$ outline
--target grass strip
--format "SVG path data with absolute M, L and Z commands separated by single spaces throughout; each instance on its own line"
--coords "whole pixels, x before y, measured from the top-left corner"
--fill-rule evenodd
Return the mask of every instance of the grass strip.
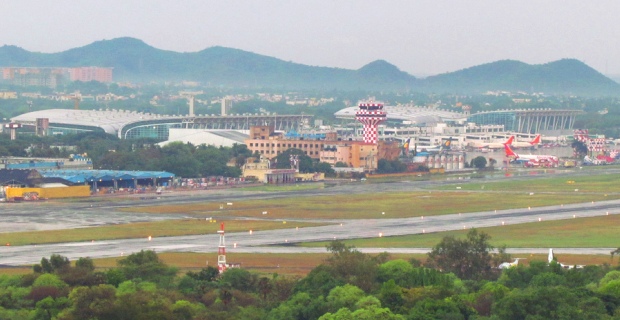
M 225 203 L 202 203 L 124 208 L 123 211 L 159 214 L 191 214 L 207 216 L 250 217 L 289 219 L 337 219 L 400 218 L 449 214 L 553 205 L 619 199 L 620 195 L 586 194 L 572 192 L 548 194 L 535 192 L 532 196 L 529 192 L 519 190 L 509 195 L 505 195 L 492 192 L 470 192 L 434 191 L 341 195 L 310 197 L 297 197 L 236 202 L 229 206 Z
M 9 233 L 0 233 L 0 243 L 14 246 L 52 243 L 77 242 L 96 240 L 103 240 L 139 238 L 177 236 L 203 234 L 216 234 L 220 226 L 216 219 L 211 222 L 200 219 L 185 219 L 183 220 L 173 220 L 150 222 L 144 222 L 124 224 L 62 230 L 53 230 Z M 226 220 L 226 232 L 244 232 L 250 229 L 257 231 L 262 230 L 267 230 L 325 225 L 308 222 L 290 222 L 285 225 L 282 221 L 244 220 Z
M 615 248 L 620 246 L 618 235 L 620 231 L 620 215 L 611 215 L 607 216 L 548 221 L 492 227 L 481 228 L 477 229 L 491 235 L 490 242 L 496 246 L 505 245 L 510 248 L 597 248 L 606 247 Z M 361 248 L 368 247 L 391 248 L 430 248 L 439 243 L 443 237 L 452 236 L 459 238 L 464 238 L 468 230 L 456 230 L 443 232 L 390 237 L 387 231 L 383 237 L 379 238 L 345 240 L 346 244 Z M 322 247 L 328 244 L 327 242 L 302 243 L 301 246 L 314 247 Z

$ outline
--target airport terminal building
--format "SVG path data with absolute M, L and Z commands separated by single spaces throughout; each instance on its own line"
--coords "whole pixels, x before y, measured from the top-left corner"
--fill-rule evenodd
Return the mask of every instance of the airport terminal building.
M 467 121 L 479 125 L 503 125 L 505 131 L 533 134 L 550 134 L 554 135 L 559 133 L 566 132 L 571 133 L 574 128 L 575 119 L 579 115 L 584 114 L 584 111 L 578 110 L 531 109 L 524 109 L 522 110 L 502 110 L 479 112 L 468 117 Z
M 12 118 L 11 121 L 23 125 L 21 130 L 31 132 L 40 135 L 48 135 L 87 132 L 103 132 L 117 136 L 121 139 L 152 138 L 161 141 L 168 140 L 171 128 L 209 130 L 213 129 L 240 130 L 249 130 L 250 126 L 265 125 L 270 125 L 279 130 L 289 131 L 298 129 L 300 125 L 313 117 L 306 115 L 249 114 L 223 115 L 193 115 L 171 116 L 120 110 L 86 110 L 64 109 L 50 109 L 26 113 Z

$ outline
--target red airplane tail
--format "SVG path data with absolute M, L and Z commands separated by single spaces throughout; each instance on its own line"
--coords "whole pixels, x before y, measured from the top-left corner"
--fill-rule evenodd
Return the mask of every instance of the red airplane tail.
M 506 157 L 517 157 L 517 156 L 513 151 L 508 144 L 505 144 L 505 151 Z
M 510 136 L 510 138 L 503 144 L 506 145 L 510 145 L 512 144 L 514 140 L 514 136 Z
M 535 145 L 540 144 L 541 140 L 541 136 L 539 133 L 530 143 L 531 145 Z

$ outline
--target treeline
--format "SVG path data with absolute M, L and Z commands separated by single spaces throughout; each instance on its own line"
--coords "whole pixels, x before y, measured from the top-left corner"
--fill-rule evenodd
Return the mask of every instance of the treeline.
M 204 145 L 196 146 L 191 144 L 171 143 L 162 147 L 147 139 L 133 140 L 121 140 L 106 133 L 90 133 L 53 137 L 45 137 L 25 136 L 13 141 L 9 140 L 7 136 L 0 136 L 0 156 L 41 157 L 55 157 L 68 158 L 70 154 L 76 154 L 85 155 L 93 160 L 93 169 L 126 170 L 167 171 L 182 177 L 194 177 L 217 176 L 237 177 L 241 175 L 241 167 L 252 154 L 245 145 L 239 144 L 229 147 L 217 147 Z M 232 161 L 231 165 L 226 165 Z
M 80 258 L 73 266 L 65 257 L 54 255 L 33 267 L 33 273 L 21 276 L 0 275 L 0 319 L 272 319 L 547 319 L 617 319 L 620 315 L 620 270 L 607 265 L 587 266 L 582 269 L 564 269 L 559 263 L 532 261 L 529 266 L 521 265 L 501 271 L 491 266 L 507 256 L 501 252 L 492 253 L 488 235 L 472 230 L 465 239 L 445 238 L 433 248 L 424 266 L 417 260 L 390 260 L 389 254 L 367 255 L 336 240 L 326 247 L 332 254 L 305 277 L 256 274 L 240 268 L 231 268 L 220 275 L 216 268 L 208 267 L 199 271 L 178 275 L 178 270 L 163 263 L 154 251 L 140 251 L 118 261 L 118 267 L 99 272 L 90 258 Z
M 249 157 L 260 158 L 260 154 L 254 154 L 243 144 L 236 144 L 231 147 L 219 147 L 203 145 L 196 146 L 189 143 L 174 142 L 161 147 L 151 139 L 122 140 L 104 133 L 89 132 L 85 133 L 49 137 L 21 136 L 16 140 L 11 141 L 7 135 L 0 135 L 0 156 L 68 158 L 72 154 L 85 155 L 93 160 L 93 169 L 164 171 L 170 172 L 180 177 L 198 177 L 215 176 L 238 177 L 242 174 L 242 167 Z M 333 170 L 329 164 L 316 162 L 299 149 L 292 149 L 279 155 L 278 168 L 291 168 L 291 163 L 289 158 L 291 154 L 296 155 L 300 163 L 300 172 L 322 172 L 333 175 Z

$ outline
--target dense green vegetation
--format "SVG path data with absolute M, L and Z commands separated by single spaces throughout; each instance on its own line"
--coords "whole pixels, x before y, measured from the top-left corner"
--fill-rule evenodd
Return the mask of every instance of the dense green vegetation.
M 108 134 L 91 132 L 72 135 L 47 137 L 23 136 L 16 140 L 12 141 L 5 135 L 0 135 L 0 156 L 59 157 L 67 157 L 71 154 L 84 154 L 91 158 L 95 169 L 127 170 L 167 171 L 182 177 L 197 177 L 216 176 L 237 177 L 241 176 L 241 168 L 248 158 L 252 156 L 261 157 L 251 153 L 244 144 L 236 144 L 232 147 L 219 147 L 203 145 L 196 146 L 178 142 L 174 142 L 162 147 L 148 139 L 132 140 L 121 140 Z M 291 153 L 297 154 L 302 164 L 300 172 L 323 172 L 329 175 L 334 173 L 330 165 L 314 161 L 300 150 L 291 149 L 279 156 L 280 161 L 277 167 L 290 168 L 288 157 Z
M 33 273 L 21 276 L 0 275 L 0 319 L 274 319 L 612 319 L 616 319 L 620 311 L 620 269 L 606 265 L 567 269 L 556 263 L 536 262 L 503 270 L 492 268 L 510 256 L 490 253 L 489 235 L 471 230 L 466 239 L 444 238 L 431 252 L 424 267 L 418 260 L 390 259 L 389 254 L 367 255 L 336 240 L 327 246 L 330 256 L 303 278 L 251 273 L 241 268 L 230 268 L 221 275 L 212 267 L 180 275 L 177 269 L 164 264 L 154 251 L 140 251 L 120 260 L 116 268 L 99 270 L 91 259 L 81 258 L 72 265 L 67 258 L 55 254 L 33 266 Z
M 467 93 L 499 90 L 517 92 L 541 92 L 547 94 L 573 94 L 589 96 L 596 95 L 612 95 L 617 96 L 620 92 L 620 85 L 580 61 L 573 59 L 564 59 L 540 65 L 530 65 L 519 61 L 507 60 L 493 62 L 427 78 L 424 84 L 437 92 L 462 92 Z
M 71 154 L 85 155 L 92 158 L 94 169 L 129 170 L 167 171 L 183 177 L 224 176 L 237 177 L 242 173 L 240 168 L 251 154 L 245 145 L 235 145 L 231 148 L 208 146 L 204 145 L 194 146 L 190 144 L 174 143 L 161 147 L 149 139 L 137 140 L 121 140 L 108 134 L 91 132 L 82 134 L 48 137 L 23 136 L 16 140 L 12 141 L 6 136 L 0 136 L 0 156 L 58 157 L 67 157 Z M 231 159 L 235 160 L 234 166 L 226 166 Z

